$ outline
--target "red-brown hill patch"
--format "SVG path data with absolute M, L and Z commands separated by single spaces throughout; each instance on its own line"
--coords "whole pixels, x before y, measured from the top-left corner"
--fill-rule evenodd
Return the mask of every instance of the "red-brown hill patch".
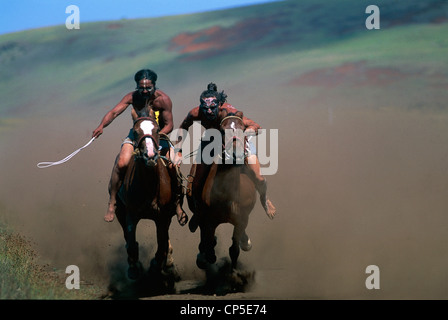
M 357 62 L 349 62 L 335 67 L 318 69 L 307 72 L 294 79 L 289 84 L 294 85 L 333 87 L 344 84 L 345 85 L 357 86 L 380 85 L 386 85 L 409 77 L 413 75 L 411 72 L 404 72 L 397 68 L 391 67 L 369 67 L 365 61 L 359 61 Z
M 182 59 L 187 60 L 198 60 L 205 57 L 209 57 L 233 50 L 236 48 L 243 49 L 252 46 L 258 47 L 257 41 L 267 36 L 279 23 L 273 16 L 264 19 L 258 18 L 247 19 L 237 23 L 232 26 L 228 27 L 215 26 L 194 32 L 183 32 L 172 38 L 170 43 L 169 50 L 176 51 L 182 54 Z M 273 45 L 272 41 L 267 45 Z

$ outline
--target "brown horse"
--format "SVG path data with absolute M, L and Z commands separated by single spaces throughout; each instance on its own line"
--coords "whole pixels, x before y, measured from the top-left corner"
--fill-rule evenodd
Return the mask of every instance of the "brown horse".
M 118 194 L 116 215 L 124 233 L 128 258 L 128 278 L 136 280 L 141 274 L 141 264 L 139 260 L 139 248 L 136 239 L 136 228 L 140 219 L 150 219 L 155 222 L 157 235 L 157 250 L 154 258 L 151 263 L 151 268 L 160 272 L 168 270 L 174 266 L 171 256 L 172 249 L 169 240 L 169 228 L 172 218 L 175 213 L 174 196 L 172 190 L 170 175 L 164 159 L 159 155 L 159 127 L 154 117 L 143 117 L 136 120 L 133 127 L 136 147 L 134 155 L 131 159 L 121 188 Z
M 250 176 L 250 171 L 244 163 L 245 138 L 243 132 L 245 127 L 242 118 L 242 111 L 232 115 L 225 113 L 221 115 L 220 130 L 222 135 L 223 151 L 211 166 L 203 187 L 201 199 L 189 199 L 189 204 L 195 202 L 198 209 L 194 214 L 198 214 L 200 233 L 199 253 L 196 262 L 199 268 L 204 269 L 217 261 L 214 248 L 217 244 L 215 236 L 216 229 L 220 224 L 229 223 L 234 226 L 231 246 L 229 250 L 233 271 L 236 267 L 240 252 L 240 248 L 247 252 L 251 247 L 250 240 L 245 231 L 249 220 L 249 214 L 253 210 L 256 200 L 256 191 L 255 186 Z M 197 207 L 191 206 L 192 211 Z M 188 196 L 193 197 L 194 192 Z

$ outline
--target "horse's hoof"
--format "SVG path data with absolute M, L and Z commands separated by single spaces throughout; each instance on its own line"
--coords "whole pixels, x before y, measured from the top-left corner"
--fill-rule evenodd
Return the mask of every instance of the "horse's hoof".
M 129 268 L 128 270 L 128 274 L 127 274 L 129 279 L 132 280 L 137 280 L 139 277 L 140 276 L 139 271 L 134 268 Z
M 248 237 L 247 241 L 240 241 L 240 247 L 243 251 L 247 251 L 251 250 L 252 246 L 251 241 Z
M 174 258 L 170 255 L 169 255 L 166 260 L 166 267 L 170 267 L 174 265 Z
M 149 272 L 160 273 L 166 265 L 166 264 L 158 262 L 156 258 L 152 258 L 150 262 Z
M 207 267 L 208 262 L 207 261 L 205 255 L 206 254 L 200 253 L 197 255 L 196 264 L 200 269 L 205 270 Z
M 248 237 L 246 233 L 245 232 L 239 242 L 239 244 L 240 248 L 244 251 L 248 251 L 251 250 L 252 246 L 250 238 Z
M 139 263 L 135 264 L 133 264 L 128 267 L 127 275 L 130 280 L 136 280 L 140 277 L 141 273 L 141 267 Z
M 181 279 L 181 277 L 175 265 L 171 265 L 173 266 L 166 266 L 166 267 L 162 269 L 161 274 L 166 277 L 168 277 L 173 279 L 173 282 L 179 282 Z

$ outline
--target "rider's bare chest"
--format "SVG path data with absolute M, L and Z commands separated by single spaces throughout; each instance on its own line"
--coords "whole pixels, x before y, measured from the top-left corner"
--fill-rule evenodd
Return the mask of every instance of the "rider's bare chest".
M 147 101 L 145 102 L 141 101 L 137 101 L 132 104 L 133 108 L 133 114 L 138 117 L 146 117 L 150 116 L 151 112 L 151 110 L 155 112 L 154 107 L 153 101 Z

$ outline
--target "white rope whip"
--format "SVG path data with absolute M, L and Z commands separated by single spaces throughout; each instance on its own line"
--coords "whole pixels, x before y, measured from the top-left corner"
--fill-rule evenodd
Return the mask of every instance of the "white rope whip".
M 51 166 L 58 165 L 64 163 L 68 161 L 83 149 L 89 146 L 95 139 L 95 137 L 93 137 L 87 144 L 80 148 L 76 150 L 72 153 L 63 159 L 58 161 L 52 162 L 41 162 L 37 164 L 37 167 L 40 168 L 46 168 Z

